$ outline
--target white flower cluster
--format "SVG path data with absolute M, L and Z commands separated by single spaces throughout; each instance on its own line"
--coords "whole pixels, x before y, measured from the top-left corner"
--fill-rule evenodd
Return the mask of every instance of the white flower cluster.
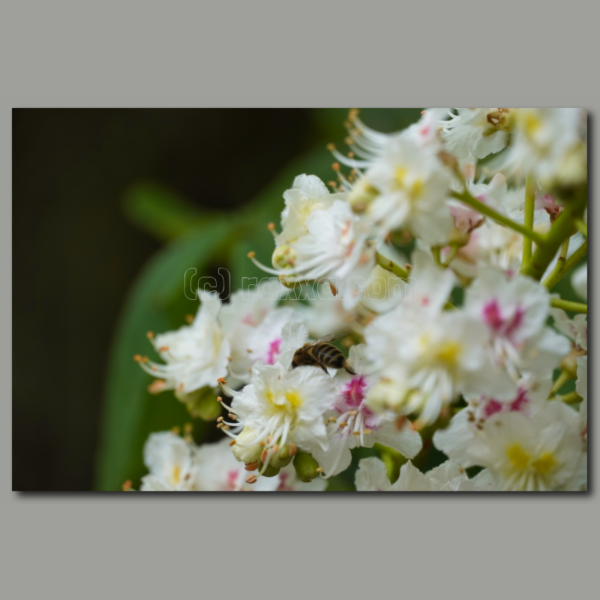
M 218 399 L 229 415 L 219 417 L 217 427 L 228 436 L 220 442 L 199 446 L 170 432 L 151 435 L 144 452 L 149 474 L 143 480 L 141 490 L 324 490 L 328 479 L 351 468 L 354 448 L 376 448 L 359 462 L 354 481 L 357 491 L 534 491 L 587 489 L 587 305 L 562 299 L 552 288 L 587 254 L 587 115 L 580 109 L 461 108 L 425 110 L 420 121 L 395 135 L 372 131 L 351 111 L 348 123 L 350 152 L 345 155 L 332 147 L 338 181 L 330 183 L 333 192 L 315 175 L 299 175 L 286 193 L 270 268 L 250 258 L 274 278 L 255 289 L 239 291 L 224 306 L 216 294 L 200 292 L 201 306 L 191 325 L 150 338 L 164 363 L 137 356 L 142 367 L 158 379 L 150 386 L 154 392 L 170 389 L 189 406 Z M 585 299 L 587 269 L 574 270 L 573 287 Z M 334 334 L 342 336 L 345 353 L 329 344 Z M 306 302 L 297 301 L 297 290 L 314 293 Z M 579 313 L 573 320 L 563 310 Z

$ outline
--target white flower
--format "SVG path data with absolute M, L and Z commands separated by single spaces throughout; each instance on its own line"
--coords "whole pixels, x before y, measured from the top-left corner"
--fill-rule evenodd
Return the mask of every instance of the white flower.
M 324 469 L 327 478 L 346 470 L 352 461 L 351 449 L 357 447 L 372 447 L 376 442 L 394 449 L 409 458 L 413 458 L 422 448 L 421 436 L 413 430 L 409 422 L 405 421 L 400 427 L 396 427 L 396 419 L 391 419 L 381 414 L 374 413 L 366 404 L 366 395 L 376 379 L 368 374 L 368 360 L 366 356 L 366 346 L 362 345 L 350 347 L 349 362 L 356 374 L 351 375 L 341 370 L 336 373 L 335 381 L 337 387 L 336 394 L 326 415 L 329 421 L 327 428 L 329 439 L 329 445 L 326 451 L 318 449 L 314 452 L 314 457 Z
M 508 282 L 504 275 L 493 270 L 483 270 L 477 279 L 467 291 L 465 310 L 472 318 L 485 324 L 489 333 L 489 343 L 496 363 L 506 369 L 517 380 L 520 371 L 544 372 L 555 368 L 569 351 L 570 347 L 568 341 L 545 325 L 549 313 L 550 299 L 547 290 L 539 283 L 528 277 L 520 275 Z
M 587 175 L 586 143 L 587 133 L 586 114 L 584 110 L 575 108 L 522 108 L 516 110 L 513 133 L 509 148 L 503 159 L 504 168 L 518 176 L 523 176 L 531 172 L 544 184 L 550 185 L 557 180 L 563 183 L 578 183 L 585 180 Z
M 588 285 L 587 280 L 587 272 L 588 274 L 587 263 L 577 268 L 573 273 L 571 277 L 571 284 L 576 293 L 583 299 L 587 300 L 587 289 Z
M 317 367 L 305 366 L 288 370 L 294 352 L 306 338 L 306 328 L 298 323 L 285 326 L 283 333 L 283 349 L 280 362 L 267 366 L 258 361 L 253 367 L 252 382 L 238 392 L 232 390 L 223 383 L 223 388 L 233 399 L 230 409 L 239 422 L 229 424 L 244 427 L 235 444 L 238 459 L 253 462 L 259 458 L 263 466 L 261 473 L 267 468 L 273 455 L 286 444 L 292 444 L 310 453 L 329 446 L 323 415 L 330 405 L 335 393 L 335 385 L 331 377 Z M 230 436 L 236 438 L 229 431 L 225 430 Z
M 152 433 L 144 445 L 144 462 L 150 473 L 142 478 L 141 491 L 198 491 L 198 476 L 194 461 L 194 447 L 178 436 L 171 432 Z
M 543 378 L 538 378 L 528 375 L 520 380 L 518 389 L 514 396 L 508 400 L 504 399 L 500 400 L 488 394 L 467 396 L 468 406 L 455 415 L 446 429 L 438 430 L 434 433 L 433 440 L 435 447 L 442 451 L 456 462 L 466 467 L 472 466 L 470 455 L 471 446 L 488 419 L 495 415 L 513 412 L 519 412 L 530 417 L 542 408 L 546 403 L 552 387 L 552 381 L 549 375 Z
M 405 132 L 391 140 L 380 159 L 371 166 L 365 175 L 378 194 L 369 206 L 367 212 L 368 216 L 384 233 L 404 227 L 408 228 L 414 235 L 429 244 L 437 244 L 446 242 L 454 224 L 448 207 L 447 200 L 450 192 L 451 174 L 438 158 L 437 153 L 430 148 L 422 148 L 414 137 Z
M 571 479 L 579 466 L 583 445 L 581 437 L 578 414 L 559 400 L 547 403 L 530 417 L 520 412 L 505 412 L 494 415 L 483 423 L 477 434 L 463 451 L 458 462 L 464 466 L 476 465 L 488 468 L 499 491 L 543 491 L 560 489 Z M 452 451 L 446 446 L 445 450 L 453 459 L 457 460 Z
M 229 438 L 226 438 L 216 443 L 204 444 L 198 449 L 195 459 L 197 473 L 198 491 L 276 491 L 280 484 L 279 476 L 269 478 L 262 477 L 254 484 L 249 484 L 245 481 L 249 474 L 245 469 L 243 464 L 237 461 L 231 451 Z
M 514 111 L 506 108 L 456 108 L 456 114 L 450 113 L 451 119 L 443 123 L 444 140 L 448 150 L 459 158 L 463 158 L 472 155 L 478 159 L 484 158 L 490 154 L 499 152 L 506 146 L 511 123 L 511 116 Z
M 270 282 L 264 282 L 254 290 L 239 290 L 232 295 L 230 303 L 223 306 L 219 319 L 231 346 L 230 359 L 228 370 L 229 386 L 235 388 L 240 384 L 249 382 L 251 366 L 258 360 L 266 364 L 274 364 L 280 355 L 282 339 L 282 329 L 288 323 L 297 318 L 293 308 L 277 307 L 278 294 L 269 293 L 269 289 L 286 290 L 274 277 Z
M 370 225 L 353 213 L 351 207 L 346 201 L 337 198 L 329 208 L 313 207 L 305 220 L 306 232 L 298 238 L 283 245 L 278 245 L 273 255 L 273 269 L 260 264 L 251 256 L 257 266 L 267 272 L 282 277 L 289 283 L 304 281 L 321 280 L 329 281 L 343 300 L 344 308 L 351 308 L 359 301 L 371 271 L 375 263 L 375 247 L 367 242 L 372 233 Z
M 281 215 L 282 232 L 276 236 L 277 247 L 288 244 L 308 233 L 308 219 L 315 210 L 328 210 L 336 199 L 344 199 L 345 194 L 331 194 L 323 182 L 317 177 L 313 175 L 300 175 L 295 178 L 292 188 L 284 192 L 285 207 Z
M 587 320 L 587 315 L 583 314 L 578 314 L 571 320 L 563 310 L 555 308 L 550 308 L 550 314 L 554 320 L 554 327 L 566 336 L 580 349 L 587 350 L 588 329 Z
M 424 474 L 412 464 L 410 460 L 402 466 L 398 480 L 393 484 L 389 481 L 384 463 L 376 457 L 360 460 L 358 470 L 355 477 L 356 491 L 477 491 L 489 488 L 489 482 L 483 478 L 469 479 L 463 468 L 459 465 L 450 460 Z
M 414 285 L 411 281 L 411 292 L 407 299 L 391 312 L 376 318 L 365 330 L 369 356 L 382 377 L 381 382 L 372 389 L 369 395 L 369 404 L 374 407 L 382 407 L 400 411 L 420 413 L 419 420 L 425 425 L 437 419 L 443 406 L 455 400 L 460 393 L 492 393 L 501 398 L 510 398 L 515 388 L 506 374 L 493 366 L 484 351 L 487 335 L 484 324 L 471 319 L 460 310 L 441 311 L 453 282 L 452 274 L 441 270 L 417 252 L 415 256 Z
M 202 304 L 192 324 L 171 332 L 163 333 L 152 338 L 152 343 L 166 364 L 161 364 L 138 357 L 140 365 L 150 374 L 165 381 L 161 384 L 160 389 L 173 389 L 182 394 L 187 394 L 206 386 L 216 386 L 218 379 L 226 375 L 230 345 L 218 321 L 218 316 L 221 309 L 221 301 L 216 294 L 199 291 Z

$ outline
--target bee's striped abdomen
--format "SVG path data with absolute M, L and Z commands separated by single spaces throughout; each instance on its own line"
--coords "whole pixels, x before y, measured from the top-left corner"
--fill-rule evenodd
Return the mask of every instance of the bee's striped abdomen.
M 309 352 L 316 361 L 324 365 L 328 368 L 338 369 L 343 367 L 345 362 L 345 358 L 341 351 L 334 346 L 329 344 L 320 344 L 310 349 Z

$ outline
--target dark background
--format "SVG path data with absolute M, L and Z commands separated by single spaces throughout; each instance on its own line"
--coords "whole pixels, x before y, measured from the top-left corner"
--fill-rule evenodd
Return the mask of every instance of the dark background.
M 129 188 L 143 180 L 167 186 L 197 207 L 235 210 L 262 190 L 291 159 L 317 147 L 324 149 L 328 141 L 342 142 L 345 134 L 343 123 L 348 109 L 14 109 L 13 114 L 13 490 L 93 490 L 109 350 L 115 326 L 126 293 L 145 262 L 162 243 L 132 223 L 123 208 L 123 198 Z M 418 118 L 418 110 L 377 110 L 367 111 L 372 127 L 399 128 Z
M 136 181 L 149 179 L 167 183 L 196 205 L 234 209 L 252 196 L 296 154 L 303 151 L 315 135 L 309 110 L 59 110 L 20 109 L 13 111 L 13 490 L 83 490 L 92 488 L 95 451 L 97 446 L 109 344 L 124 295 L 144 261 L 158 248 L 160 243 L 128 222 L 123 213 L 120 202 L 127 187 Z

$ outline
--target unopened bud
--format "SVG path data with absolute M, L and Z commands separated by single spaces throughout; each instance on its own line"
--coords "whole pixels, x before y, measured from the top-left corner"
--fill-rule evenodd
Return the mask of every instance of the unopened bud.
M 278 468 L 282 468 L 288 465 L 291 461 L 293 457 L 291 453 L 290 446 L 284 445 L 271 457 L 270 464 Z
M 366 177 L 361 177 L 354 185 L 348 197 L 348 201 L 352 208 L 353 212 L 358 213 L 365 212 L 374 199 L 379 195 L 379 191 L 369 183 Z
M 284 244 L 284 245 L 277 247 L 273 253 L 272 258 L 272 263 L 275 268 L 284 269 L 288 268 L 292 268 L 295 264 L 297 256 L 297 252 L 293 247 Z
M 303 482 L 309 482 L 319 475 L 319 464 L 310 454 L 302 451 L 298 451 L 294 459 L 293 464 L 298 478 Z
M 262 475 L 266 477 L 273 477 L 279 474 L 280 468 L 276 467 L 270 463 L 269 464 L 266 469 L 262 472 Z
M 178 400 L 186 405 L 190 416 L 201 419 L 208 422 L 216 420 L 221 413 L 221 406 L 213 389 L 209 385 L 188 394 L 180 391 L 175 391 L 175 395 Z
M 236 442 L 232 447 L 232 452 L 237 460 L 246 464 L 251 463 L 258 462 L 261 455 L 262 448 L 259 443 L 253 444 L 252 441 L 257 438 L 254 430 L 247 427 L 244 427 L 242 431 L 236 438 Z

